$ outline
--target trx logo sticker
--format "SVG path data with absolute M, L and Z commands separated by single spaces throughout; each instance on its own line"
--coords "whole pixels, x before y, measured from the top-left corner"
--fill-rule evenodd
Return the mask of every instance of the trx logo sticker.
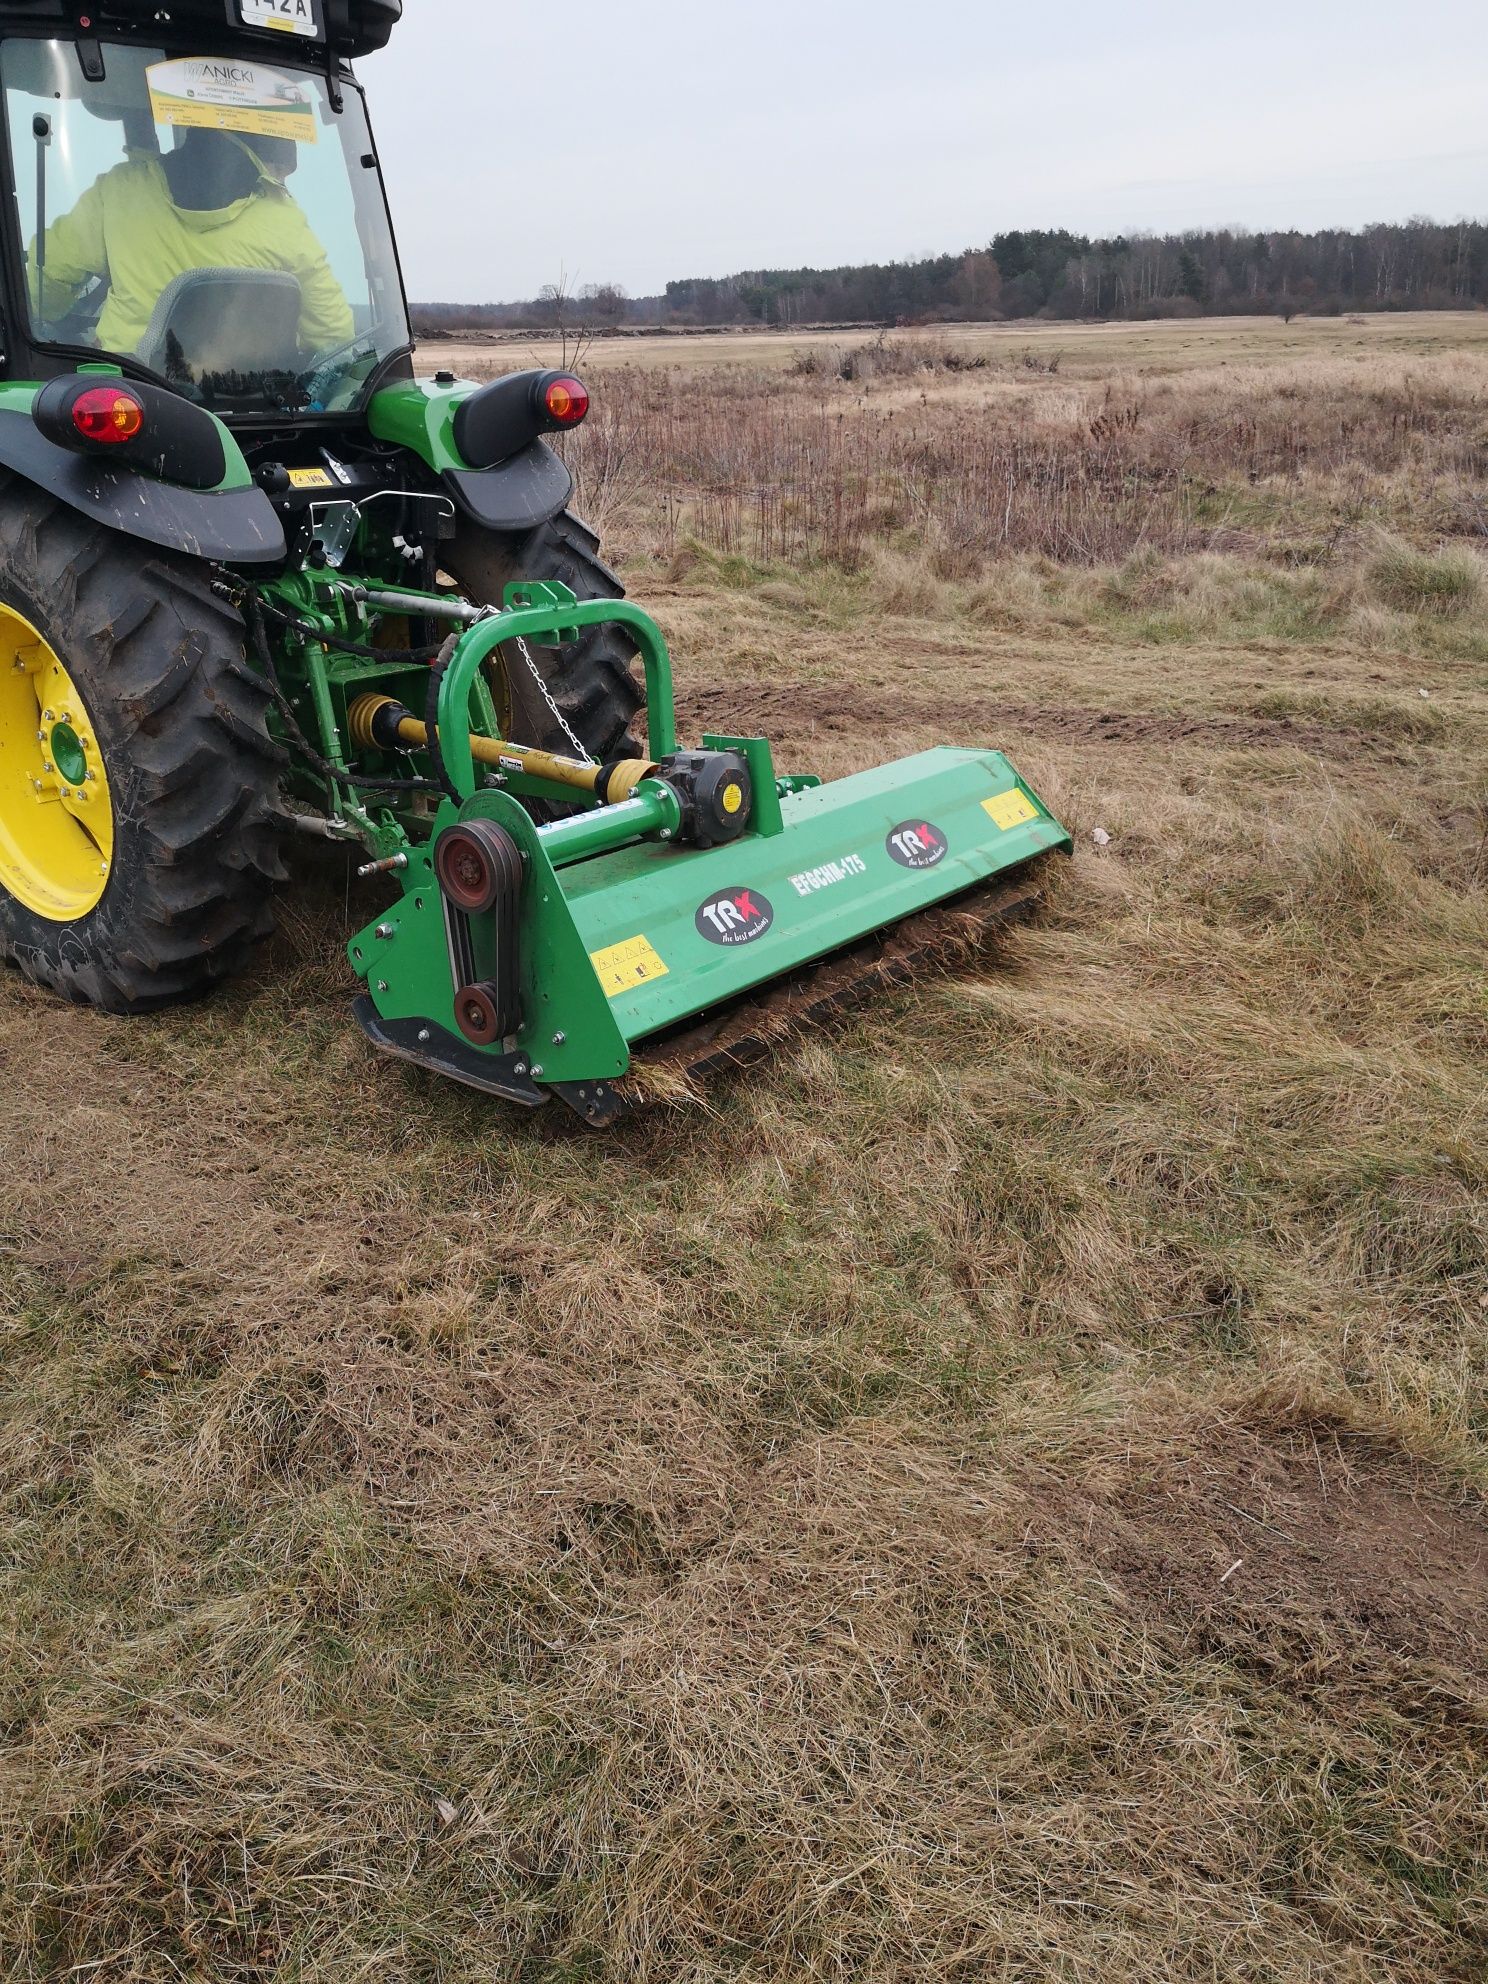
M 643 984 L 668 975 L 668 968 L 644 934 L 591 953 L 591 962 L 607 997 L 613 999 Z
M 853 877 L 867 873 L 867 864 L 860 855 L 850 854 L 813 869 L 790 877 L 791 884 L 799 895 L 805 897 Z
M 768 898 L 755 889 L 729 889 L 711 896 L 696 911 L 695 924 L 699 934 L 712 943 L 728 947 L 751 943 L 766 933 L 774 923 L 774 909 Z
M 948 840 L 939 828 L 926 821 L 907 821 L 894 828 L 887 837 L 886 848 L 891 857 L 902 866 L 916 871 L 935 867 L 948 853 Z
M 983 809 L 1000 829 L 1006 831 L 1038 818 L 1037 809 L 1019 788 L 1015 788 L 981 802 Z

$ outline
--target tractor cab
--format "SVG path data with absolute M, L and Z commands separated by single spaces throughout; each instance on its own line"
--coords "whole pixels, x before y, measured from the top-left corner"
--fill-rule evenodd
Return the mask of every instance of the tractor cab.
M 90 364 L 109 363 L 220 414 L 281 420 L 358 412 L 381 383 L 407 373 L 410 333 L 397 256 L 364 99 L 345 58 L 383 45 L 400 11 L 399 0 L 193 0 L 164 9 L 124 4 L 81 10 L 54 0 L 0 3 L 0 68 L 12 192 L 0 215 L 9 377 L 45 378 Z

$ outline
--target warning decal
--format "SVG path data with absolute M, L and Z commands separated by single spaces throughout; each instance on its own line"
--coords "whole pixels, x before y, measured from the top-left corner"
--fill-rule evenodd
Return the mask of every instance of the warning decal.
M 1029 798 L 1017 787 L 982 802 L 983 808 L 998 826 L 1005 831 L 1038 818 L 1038 810 Z
M 640 985 L 668 975 L 668 967 L 644 935 L 638 935 L 621 943 L 590 953 L 591 960 L 603 990 L 608 998 L 618 997 Z
M 305 145 L 315 145 L 319 136 L 311 90 L 284 72 L 237 59 L 196 57 L 155 64 L 146 71 L 155 123 L 179 128 L 205 128 L 256 136 L 286 138 Z

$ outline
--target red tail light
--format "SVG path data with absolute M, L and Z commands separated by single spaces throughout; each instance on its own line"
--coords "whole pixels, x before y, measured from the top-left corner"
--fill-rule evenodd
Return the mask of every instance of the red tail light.
M 544 395 L 546 410 L 551 419 L 564 428 L 575 426 L 584 420 L 590 408 L 590 397 L 587 390 L 576 377 L 563 375 L 549 382 Z
M 134 395 L 121 388 L 110 386 L 89 389 L 77 397 L 72 408 L 72 418 L 79 433 L 88 439 L 109 444 L 128 442 L 138 437 L 145 424 L 144 406 Z
M 145 425 L 144 406 L 134 395 L 117 386 L 91 388 L 78 396 L 72 407 L 72 419 L 79 433 L 88 440 L 111 445 L 131 442 L 139 436 Z

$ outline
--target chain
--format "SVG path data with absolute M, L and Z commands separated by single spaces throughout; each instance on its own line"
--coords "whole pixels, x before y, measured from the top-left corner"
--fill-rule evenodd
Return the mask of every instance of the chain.
M 596 762 L 569 724 L 532 656 L 524 637 L 517 636 L 513 642 L 539 691 L 549 711 L 572 746 L 578 760 L 585 763 Z

